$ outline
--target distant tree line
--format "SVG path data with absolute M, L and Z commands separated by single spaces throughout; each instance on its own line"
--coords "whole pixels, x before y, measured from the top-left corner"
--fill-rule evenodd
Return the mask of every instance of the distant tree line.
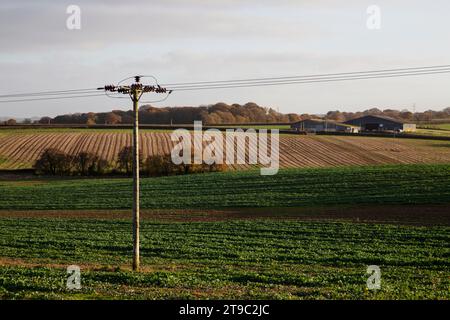
M 5 121 L 2 123 L 5 125 L 13 126 L 11 125 L 16 125 L 17 123 L 18 122 L 14 119 L 9 119 Z
M 52 148 L 46 149 L 36 161 L 34 165 L 35 173 L 39 175 L 70 176 L 99 176 L 109 174 L 121 174 L 132 175 L 132 163 L 133 159 L 131 147 L 127 146 L 120 150 L 115 160 L 110 162 L 92 153 L 86 152 L 82 152 L 76 155 L 71 155 L 57 149 Z M 150 176 L 165 176 L 196 173 L 226 171 L 226 165 L 222 164 L 185 164 L 175 165 L 172 161 L 170 155 L 152 155 L 144 159 L 141 150 L 140 155 L 140 173 Z
M 373 108 L 360 112 L 352 112 L 330 111 L 325 115 L 295 114 L 296 113 L 283 114 L 276 111 L 273 108 L 263 107 L 251 102 L 243 105 L 235 104 L 229 105 L 225 103 L 217 103 L 213 105 L 194 107 L 166 107 L 158 108 L 148 105 L 142 106 L 139 111 L 140 123 L 145 124 L 191 124 L 197 120 L 202 121 L 205 125 L 232 124 L 265 123 L 290 123 L 306 119 L 322 118 L 342 122 L 362 116 L 367 115 L 376 115 L 387 116 L 399 120 L 414 122 L 425 122 L 433 120 L 450 119 L 450 107 L 439 111 L 430 110 L 423 112 L 419 112 L 413 113 L 407 110 L 381 109 Z M 45 124 L 85 124 L 89 125 L 100 124 L 133 124 L 133 115 L 131 111 L 114 110 L 110 112 L 98 113 L 79 113 L 60 115 L 53 118 L 47 117 L 43 117 L 34 123 Z M 15 125 L 16 121 L 12 118 L 2 123 L 6 125 Z M 26 119 L 23 123 L 31 123 L 30 119 Z
M 385 116 L 393 118 L 397 120 L 407 121 L 412 122 L 425 122 L 434 120 L 445 119 L 450 119 L 450 106 L 440 111 L 436 111 L 430 110 L 423 112 L 419 112 L 413 113 L 407 110 L 400 110 L 389 109 L 381 110 L 377 108 L 368 109 L 362 112 L 351 112 L 329 111 L 326 115 L 327 120 L 333 120 L 338 122 L 342 122 L 363 116 L 368 115 L 374 115 Z
M 292 113 L 286 114 L 279 113 L 272 108 L 261 107 L 254 103 L 248 103 L 243 105 L 235 104 L 230 105 L 223 103 L 218 103 L 210 106 L 190 107 L 170 107 L 158 108 L 150 106 L 141 106 L 139 114 L 141 124 L 190 124 L 197 120 L 202 121 L 205 125 L 226 124 L 267 123 L 291 123 L 305 119 L 318 118 L 324 118 L 323 116 L 304 114 L 296 114 Z M 366 115 L 376 115 L 387 116 L 399 120 L 414 122 L 423 122 L 441 119 L 450 119 L 450 107 L 439 111 L 429 111 L 413 113 L 407 110 L 381 109 L 373 108 L 360 112 L 352 112 L 330 111 L 325 116 L 328 120 L 332 120 L 342 122 Z M 131 111 L 116 110 L 106 113 L 83 113 L 64 115 L 58 116 L 52 119 L 47 117 L 42 118 L 38 123 L 45 124 L 132 124 L 133 119 L 133 115 Z
M 302 118 L 296 114 L 283 114 L 276 111 L 272 108 L 262 107 L 254 103 L 248 103 L 244 105 L 234 104 L 230 105 L 223 103 L 218 103 L 213 105 L 194 107 L 168 107 L 158 108 L 148 105 L 142 106 L 139 111 L 140 123 L 145 124 L 190 124 L 196 121 L 201 121 L 205 124 L 273 123 L 286 123 L 298 121 Z M 131 124 L 133 121 L 133 115 L 132 110 L 128 111 L 114 110 L 115 111 L 104 113 L 80 113 L 61 115 L 54 118 L 44 117 L 37 121 L 41 124 L 113 124 Z

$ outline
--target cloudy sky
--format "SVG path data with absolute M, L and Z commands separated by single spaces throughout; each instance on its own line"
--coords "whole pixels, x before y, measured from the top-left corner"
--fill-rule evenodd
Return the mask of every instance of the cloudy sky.
M 100 1 L 76 0 L 70 1 L 2 0 L 0 4 L 0 94 L 99 87 L 135 74 L 154 75 L 162 83 L 220 80 L 301 75 L 450 64 L 449 20 L 450 4 L 449 0 L 371 0 L 207 0 L 166 0 Z M 354 111 L 371 107 L 409 109 L 415 104 L 416 110 L 439 109 L 450 106 L 450 74 L 404 78 L 293 85 L 288 86 L 197 91 L 173 93 L 168 100 L 155 106 L 179 106 L 209 104 L 221 101 L 228 103 L 245 103 L 251 101 L 286 112 L 307 113 L 322 113 L 329 110 Z M 129 108 L 129 101 L 100 97 L 89 98 L 0 104 L 0 116 L 25 117 Z M 81 9 L 81 30 L 69 30 L 66 26 L 67 15 L 66 10 L 69 5 L 78 5 Z M 377 5 L 381 10 L 381 30 L 367 29 L 367 7 Z

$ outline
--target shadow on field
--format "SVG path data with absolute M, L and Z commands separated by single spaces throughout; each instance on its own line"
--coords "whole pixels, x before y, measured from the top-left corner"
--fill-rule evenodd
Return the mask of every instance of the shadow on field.
M 140 217 L 145 220 L 184 222 L 205 222 L 212 221 L 270 219 L 316 221 L 340 221 L 360 223 L 382 223 L 427 226 L 437 225 L 450 226 L 450 205 L 443 204 L 441 205 L 371 205 L 349 206 L 319 207 L 296 207 L 274 208 L 233 208 L 208 210 L 202 209 L 190 209 L 186 210 L 176 209 L 161 209 L 143 210 Z M 131 219 L 131 210 L 50 210 L 20 211 L 0 210 L 0 218 L 56 218 L 107 219 Z

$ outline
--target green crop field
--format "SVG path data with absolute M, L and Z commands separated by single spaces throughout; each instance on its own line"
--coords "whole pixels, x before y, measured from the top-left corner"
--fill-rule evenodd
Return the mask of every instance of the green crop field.
M 143 179 L 141 184 L 142 192 L 141 199 L 143 208 L 178 208 L 183 209 L 200 208 L 253 207 L 290 207 L 324 205 L 359 204 L 405 204 L 450 203 L 450 165 L 388 165 L 390 166 L 329 168 L 323 169 L 286 169 L 273 176 L 261 176 L 258 170 L 253 171 L 229 172 Z M 13 181 L 0 181 L 0 210 L 26 209 L 59 209 L 63 210 L 78 209 L 122 209 L 129 208 L 132 200 L 131 179 L 37 179 Z
M 131 179 L 62 178 L 26 177 L 15 179 L 5 177 L 0 182 L 0 299 L 161 299 L 166 298 L 217 299 L 450 299 L 450 229 L 445 207 L 450 201 L 450 164 L 437 165 L 400 165 L 305 169 L 284 169 L 274 176 L 261 176 L 259 170 L 216 173 L 143 179 L 141 201 L 145 210 L 164 209 L 159 216 L 147 216 L 141 220 L 141 248 L 142 270 L 138 273 L 131 271 L 132 241 L 130 213 L 116 210 L 131 208 Z M 350 212 L 352 208 L 369 208 L 374 215 L 383 216 L 383 208 L 395 213 L 388 224 L 375 223 L 370 219 L 340 219 L 335 216 L 308 220 L 295 215 L 288 217 L 278 214 L 282 208 L 317 208 L 335 206 Z M 80 265 L 82 290 L 69 291 L 66 287 L 67 275 L 66 268 L 70 265 Z M 369 276 L 366 272 L 369 265 L 378 265 L 381 270 L 381 290 L 368 290 L 366 283 Z M 414 208 L 422 223 L 401 223 L 395 210 L 402 208 Z M 248 217 L 233 216 L 222 219 L 213 218 L 219 208 L 247 210 Z M 431 217 L 436 207 L 442 212 L 437 220 Z M 259 215 L 260 210 L 274 214 L 271 218 Z M 181 208 L 177 217 L 169 214 Z M 94 214 L 102 209 L 102 218 Z
M 450 137 L 450 123 L 430 124 L 432 123 L 428 124 L 419 124 L 417 128 L 416 134 L 430 135 L 435 136 L 446 136 Z
M 435 124 L 429 123 L 431 124 L 419 124 L 418 127 L 420 128 L 429 129 L 446 130 L 450 130 L 450 123 L 441 123 Z
M 415 131 L 416 132 L 408 133 L 411 134 L 424 135 L 435 136 L 450 137 L 450 130 L 435 129 L 421 128 L 420 128 Z
M 142 241 L 141 248 L 143 272 L 135 274 L 126 267 L 131 255 L 131 223 L 125 220 L 67 219 L 4 219 L 0 220 L 0 256 L 4 265 L 0 267 L 0 298 L 73 298 L 77 299 L 132 298 L 178 298 L 317 299 L 424 299 L 450 299 L 450 248 L 450 227 L 412 227 L 402 226 L 265 220 L 185 223 L 144 221 L 142 225 Z M 66 265 L 80 265 L 82 290 L 70 292 L 66 288 Z M 380 266 L 382 277 L 382 290 L 372 291 L 366 290 L 367 266 L 374 264 Z

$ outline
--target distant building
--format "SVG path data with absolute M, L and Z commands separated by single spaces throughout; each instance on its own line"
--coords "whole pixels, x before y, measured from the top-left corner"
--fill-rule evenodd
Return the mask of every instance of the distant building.
M 360 127 L 362 131 L 386 131 L 407 132 L 411 132 L 416 131 L 416 125 L 407 123 L 385 116 L 380 116 L 369 115 L 350 120 L 345 122 L 345 124 L 352 125 Z
M 312 133 L 321 132 L 341 132 L 356 133 L 359 131 L 359 127 L 353 125 L 340 123 L 333 121 L 317 119 L 307 119 L 291 124 L 291 129 L 295 130 L 295 131 Z

